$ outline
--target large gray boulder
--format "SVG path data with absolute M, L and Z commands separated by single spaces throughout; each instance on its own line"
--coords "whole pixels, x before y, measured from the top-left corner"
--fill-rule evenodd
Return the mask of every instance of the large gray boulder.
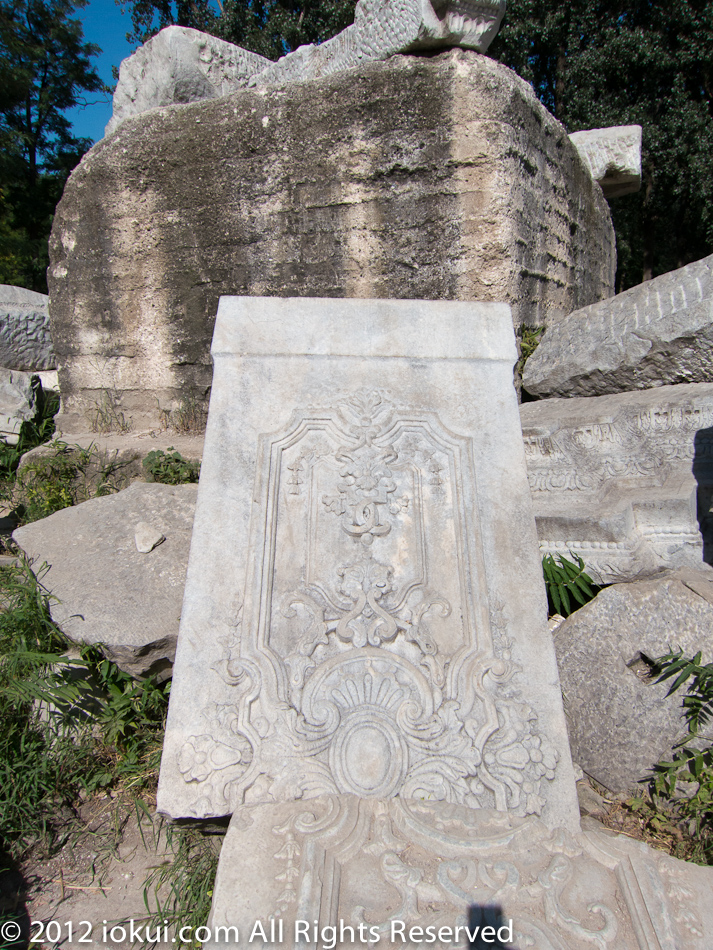
M 52 594 L 51 616 L 72 641 L 101 644 L 106 655 L 125 671 L 137 677 L 153 674 L 166 679 L 171 673 L 179 624 L 197 489 L 196 485 L 174 486 L 136 482 L 117 494 L 93 499 L 17 529 L 12 538 L 34 563 L 35 571 L 45 562 L 50 566 L 42 582 Z M 151 534 L 154 544 L 145 543 Z
M 698 567 L 704 560 L 713 563 L 713 521 L 709 512 L 713 498 L 713 383 L 681 385 L 591 398 L 550 399 L 522 404 L 520 409 L 530 486 L 542 553 L 581 556 L 597 583 L 610 583 L 654 574 L 666 568 L 683 566 Z
M 611 298 L 578 310 L 547 329 L 539 346 L 525 364 L 522 387 L 530 393 L 539 396 L 588 396 L 642 389 L 687 382 L 713 382 L 713 255 L 646 282 Z
M 573 759 L 585 772 L 614 793 L 624 793 L 636 788 L 637 782 L 646 778 L 657 761 L 670 758 L 673 744 L 687 733 L 682 707 L 685 689 L 667 697 L 670 683 L 656 684 L 645 659 L 657 659 L 674 648 L 691 657 L 702 650 L 704 663 L 713 661 L 713 568 L 697 570 L 682 569 L 651 580 L 611 586 L 557 627 L 554 637 Z
M 612 293 L 615 256 L 614 237 L 607 203 L 564 130 L 535 97 L 532 87 L 501 65 L 470 50 L 457 49 L 427 57 L 401 56 L 309 82 L 293 83 L 266 93 L 245 89 L 229 96 L 130 118 L 86 155 L 68 182 L 54 219 L 50 274 L 54 343 L 59 357 L 65 431 L 82 432 L 108 397 L 139 428 L 159 428 L 162 410 L 174 409 L 187 396 L 202 400 L 211 385 L 210 343 L 220 295 L 248 295 L 508 301 L 516 323 L 550 321 Z
M 24 371 L 40 371 L 52 369 L 57 365 L 52 345 L 49 318 L 49 296 L 12 285 L 0 285 L 0 366 Z

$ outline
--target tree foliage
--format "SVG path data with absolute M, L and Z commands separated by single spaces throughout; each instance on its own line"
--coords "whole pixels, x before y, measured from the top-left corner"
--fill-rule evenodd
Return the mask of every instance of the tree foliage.
M 709 0 L 574 0 L 562 4 L 547 0 L 508 0 L 505 22 L 489 52 L 532 84 L 538 96 L 570 132 L 597 127 L 638 124 L 643 127 L 642 192 L 613 200 L 611 206 L 617 237 L 619 264 L 616 283 L 619 290 L 713 253 L 713 2 Z
M 46 292 L 47 243 L 53 214 L 68 175 L 92 143 L 74 135 L 65 111 L 80 103 L 83 93 L 104 90 L 104 85 L 91 64 L 91 57 L 99 52 L 98 47 L 84 42 L 81 23 L 71 17 L 76 9 L 84 6 L 87 0 L 0 0 L 0 283 L 10 283 Z

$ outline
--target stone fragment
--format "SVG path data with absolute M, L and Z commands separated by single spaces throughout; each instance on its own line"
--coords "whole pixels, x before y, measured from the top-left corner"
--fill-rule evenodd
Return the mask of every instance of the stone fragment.
M 713 382 L 713 260 L 711 256 L 641 284 L 611 298 L 576 311 L 547 329 L 540 344 L 524 366 L 523 389 L 537 396 L 588 396 L 650 388 L 687 382 Z
M 263 86 L 319 78 L 399 54 L 442 47 L 464 47 L 484 53 L 496 35 L 505 12 L 505 0 L 464 0 L 433 4 L 427 0 L 358 0 L 354 23 L 335 37 L 317 45 L 305 45 L 282 57 L 276 63 L 205 33 L 177 26 L 165 28 L 122 63 L 113 103 L 113 115 L 106 128 L 107 135 L 115 131 L 123 120 L 153 108 L 186 103 L 228 95 L 247 84 Z
M 32 375 L 21 371 L 0 367 L 0 438 L 4 439 L 8 444 L 14 445 L 18 443 L 20 429 L 23 422 L 31 420 L 35 413 L 36 391 L 32 381 Z
M 50 276 L 54 341 L 61 364 L 62 428 L 69 432 L 87 431 L 98 406 L 110 396 L 137 430 L 160 427 L 162 414 L 188 398 L 202 401 L 211 386 L 210 341 L 220 294 L 509 301 L 516 323 L 549 321 L 613 293 L 614 237 L 608 206 L 560 124 L 538 102 L 531 87 L 502 65 L 468 50 L 454 50 L 427 57 L 406 56 L 307 83 L 295 83 L 267 94 L 244 90 L 223 98 L 136 117 L 88 153 L 70 178 L 54 220 Z
M 0 285 L 0 366 L 24 371 L 41 371 L 53 369 L 56 365 L 49 325 L 49 296 L 10 285 Z
M 193 542 L 160 776 L 158 809 L 174 818 L 228 815 L 243 804 L 350 793 L 369 798 L 411 797 L 458 802 L 515 816 L 540 813 L 547 824 L 577 828 L 579 815 L 552 649 L 513 386 L 514 335 L 508 306 L 442 302 L 275 298 L 221 298 L 213 345 L 215 371 Z
M 119 79 L 113 97 L 113 115 L 106 127 L 107 136 L 115 131 L 125 119 L 156 108 L 225 96 L 245 86 L 249 77 L 270 65 L 270 60 L 212 36 L 190 28 L 171 26 L 162 30 L 121 63 Z
M 164 679 L 170 676 L 176 644 L 196 496 L 196 485 L 171 486 L 136 482 L 117 494 L 93 499 L 17 529 L 12 538 L 35 563 L 35 570 L 45 561 L 50 567 L 42 581 L 52 594 L 51 615 L 73 641 L 101 644 L 106 655 L 134 677 L 155 674 Z M 134 532 L 140 519 L 160 527 L 167 539 L 147 557 L 137 551 Z
M 582 131 L 570 134 L 570 138 L 594 178 L 600 185 L 607 199 L 639 191 L 641 184 L 641 157 L 642 127 L 638 125 L 625 126 Z
M 205 948 L 234 947 L 236 926 L 241 941 L 262 937 L 268 946 L 329 946 L 334 935 L 339 947 L 507 947 L 546 950 L 709 950 L 713 915 L 711 892 L 713 869 L 682 862 L 630 838 L 611 834 L 589 819 L 586 832 L 552 831 L 536 817 L 522 818 L 430 800 L 364 800 L 342 795 L 296 802 L 242 807 L 234 814 L 221 853 L 209 923 L 213 937 Z M 318 940 L 313 940 L 313 921 L 318 921 Z M 463 929 L 470 926 L 472 941 Z
M 542 554 L 580 555 L 597 584 L 648 576 L 670 567 L 699 567 L 703 561 L 713 564 L 713 518 L 710 513 L 713 498 L 713 384 L 684 384 L 637 392 L 587 398 L 551 399 L 521 404 L 520 410 L 529 478 Z
M 600 592 L 594 600 L 571 615 L 555 632 L 555 643 L 573 756 L 588 775 L 616 794 L 634 790 L 659 760 L 670 759 L 673 744 L 687 733 L 682 707 L 685 688 L 667 697 L 670 683 L 657 684 L 645 659 L 655 660 L 672 650 L 682 649 L 688 657 L 702 651 L 704 664 L 713 660 L 713 602 L 696 591 L 695 587 L 703 585 L 713 593 L 713 570 L 704 566 L 690 584 L 692 571 L 670 572 L 649 580 L 611 586 Z
M 136 526 L 134 535 L 136 547 L 139 553 L 149 553 L 157 546 L 166 540 L 165 535 L 154 526 L 145 522 L 139 522 Z
M 359 0 L 356 6 L 354 23 L 336 36 L 320 44 L 302 46 L 271 64 L 250 80 L 250 85 L 260 86 L 319 78 L 338 72 L 359 67 L 371 60 L 383 60 L 394 55 L 444 47 L 462 47 L 484 53 L 498 32 L 505 10 L 505 0 L 448 0 L 441 2 L 430 0 Z

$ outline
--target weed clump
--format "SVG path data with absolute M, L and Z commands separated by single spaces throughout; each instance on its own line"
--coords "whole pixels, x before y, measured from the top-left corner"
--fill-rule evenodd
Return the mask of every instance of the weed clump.
M 117 785 L 137 791 L 156 780 L 170 684 L 147 679 L 139 683 L 104 657 L 96 646 L 72 646 L 50 617 L 50 595 L 42 584 L 43 570 L 34 575 L 30 562 L 23 558 L 13 565 L 0 568 L 0 745 L 0 847 L 17 858 L 34 846 L 52 852 L 82 790 L 86 793 Z
M 49 453 L 30 460 L 19 469 L 13 482 L 7 482 L 0 490 L 0 498 L 13 512 L 19 524 L 25 524 L 45 518 L 58 511 L 93 498 L 113 493 L 126 486 L 126 477 L 121 473 L 122 465 L 117 461 L 116 454 L 112 457 L 103 453 L 93 444 L 85 448 L 78 445 L 72 446 L 58 440 L 50 444 Z
M 147 481 L 172 485 L 198 482 L 200 471 L 200 462 L 194 462 L 186 459 L 172 446 L 168 446 L 168 453 L 158 450 L 151 451 L 142 462 Z
M 580 556 L 576 556 L 577 564 L 561 555 L 554 556 L 547 554 L 542 557 L 542 566 L 548 598 L 549 615 L 556 614 L 567 617 L 576 609 L 592 600 L 601 588 L 593 583 L 592 578 L 586 573 L 584 561 Z M 577 605 L 573 607 L 572 600 Z

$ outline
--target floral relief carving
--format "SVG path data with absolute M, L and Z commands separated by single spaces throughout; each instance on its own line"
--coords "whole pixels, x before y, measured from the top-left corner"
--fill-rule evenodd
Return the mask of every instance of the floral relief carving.
M 472 485 L 467 440 L 446 430 L 433 413 L 398 409 L 381 390 L 364 390 L 338 400 L 335 408 L 297 414 L 283 432 L 266 438 L 264 454 L 270 465 L 260 518 L 266 527 L 264 545 L 254 552 L 255 577 L 248 580 L 242 626 L 214 671 L 235 691 L 220 713 L 205 711 L 214 728 L 185 742 L 178 763 L 185 780 L 204 784 L 207 797 L 232 802 L 278 801 L 338 792 L 379 799 L 397 795 L 490 808 L 519 815 L 540 814 L 546 800 L 543 784 L 554 778 L 558 754 L 540 730 L 534 710 L 520 699 L 515 684 L 518 670 L 500 633 L 495 637 L 469 593 L 464 485 Z M 456 570 L 444 564 L 441 551 L 457 551 Z

